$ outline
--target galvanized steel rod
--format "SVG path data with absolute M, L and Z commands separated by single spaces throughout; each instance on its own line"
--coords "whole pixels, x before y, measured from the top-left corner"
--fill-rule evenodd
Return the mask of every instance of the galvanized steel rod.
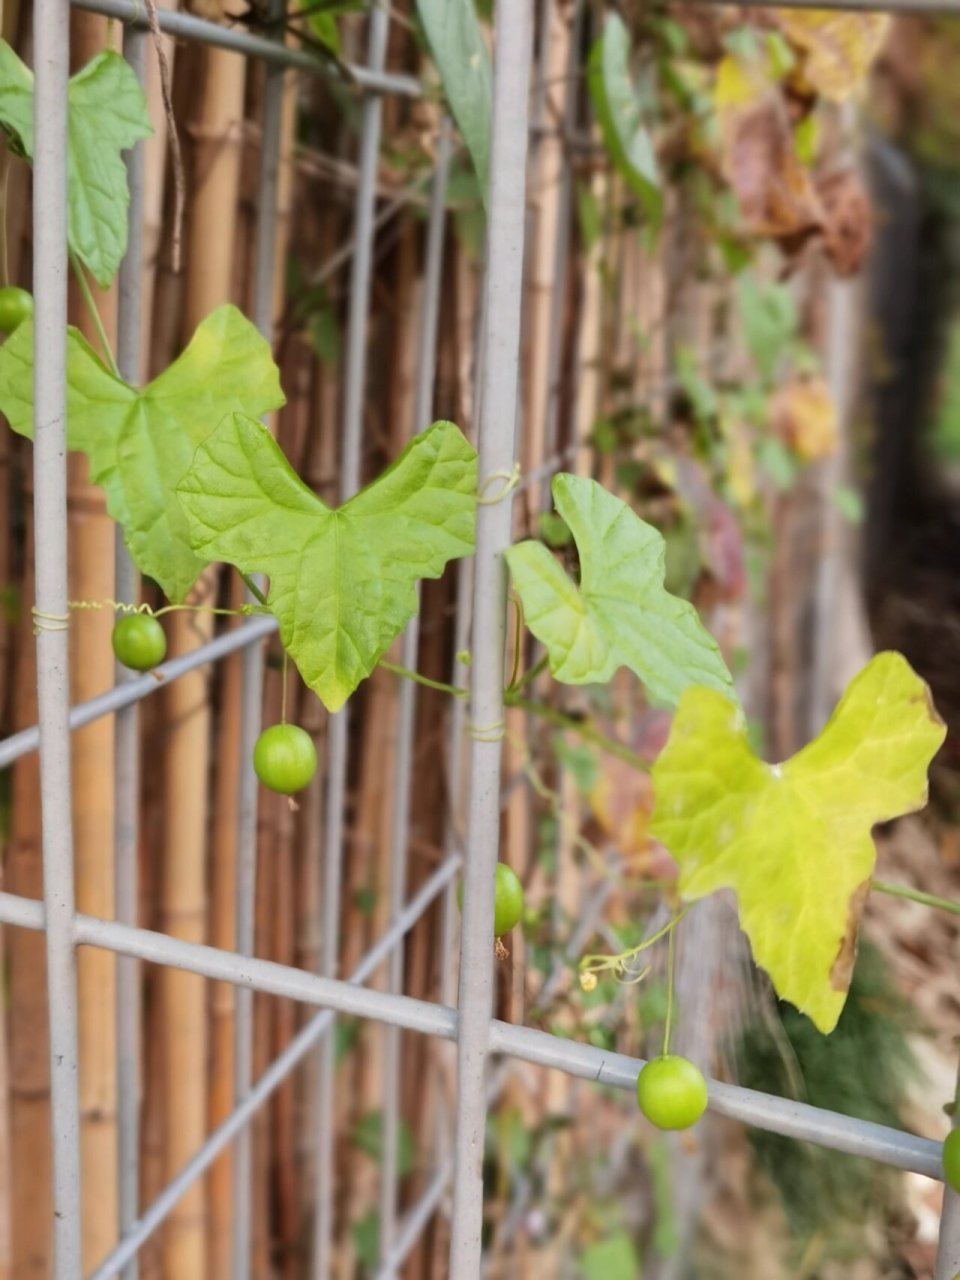
M 152 673 L 131 679 L 71 709 L 69 715 L 69 729 L 73 731 L 140 701 L 168 685 L 172 681 L 206 663 L 213 662 L 256 642 L 277 629 L 275 618 L 263 616 L 228 632 L 188 653 L 164 663 Z M 38 726 L 33 726 L 0 741 L 0 769 L 7 767 L 20 758 L 37 749 L 39 742 Z
M 503 556 L 511 541 L 512 494 L 504 492 L 500 501 L 478 504 L 475 566 L 470 711 L 473 732 L 462 922 L 459 996 L 458 1087 L 450 1274 L 468 1280 L 480 1275 L 483 1185 L 482 1168 L 486 1115 L 486 1068 L 494 993 L 493 948 L 494 884 L 500 833 L 500 787 L 506 597 Z M 489 222 L 484 293 L 482 390 L 478 439 L 480 488 L 492 477 L 511 472 L 515 454 L 525 209 L 525 172 L 528 137 L 527 119 L 533 20 L 532 0 L 498 6 L 495 29 L 494 96 L 488 203 Z
M 377 175 L 379 163 L 383 102 L 379 96 L 368 96 L 363 105 L 357 191 L 354 214 L 356 246 L 351 266 L 350 303 L 344 367 L 344 400 L 341 445 L 341 503 L 350 499 L 361 486 L 361 450 Z M 342 860 L 347 777 L 348 707 L 329 717 L 328 728 L 329 771 L 326 798 L 323 883 L 324 895 L 321 973 L 332 978 L 338 966 Z M 315 1208 L 312 1273 L 313 1280 L 326 1280 L 330 1272 L 333 1231 L 333 1173 L 335 1052 L 333 1036 L 326 1038 L 321 1049 L 318 1080 L 317 1121 L 317 1203 Z M 385 64 L 389 26 L 389 11 L 379 4 L 372 7 L 369 20 L 368 67 L 375 73 L 381 73 Z
M 438 1170 L 420 1197 L 405 1216 L 390 1254 L 375 1274 L 374 1280 L 389 1280 L 404 1263 L 419 1237 L 444 1197 L 454 1172 L 454 1159 L 451 1151 L 441 1160 Z M 501 1063 L 501 1069 L 495 1075 L 488 1090 L 487 1105 L 491 1106 L 502 1089 L 507 1072 Z
M 157 8 L 157 16 L 160 29 L 172 37 L 199 44 L 220 48 L 258 59 L 267 63 L 329 77 L 338 75 L 332 63 L 308 51 L 286 47 L 271 39 L 195 17 L 189 14 Z M 423 89 L 419 81 L 411 76 L 345 64 L 347 74 L 360 90 L 371 93 L 391 93 L 406 97 L 417 98 L 423 96 Z M 148 21 L 142 0 L 70 0 L 74 7 L 144 27 Z
M 421 313 L 421 326 L 413 426 L 414 434 L 422 431 L 429 425 L 433 403 L 448 180 L 451 149 L 449 125 L 444 119 L 440 131 L 429 212 Z M 416 686 L 411 680 L 401 680 L 398 697 L 391 845 L 390 919 L 399 915 L 406 897 L 410 810 L 416 701 Z M 397 1216 L 401 1043 L 399 1029 L 390 1027 L 385 1030 L 383 1119 L 381 1153 L 380 1222 L 380 1260 L 383 1265 L 393 1248 Z M 401 664 L 410 671 L 416 668 L 419 644 L 419 610 L 409 622 L 403 638 Z M 396 947 L 391 954 L 387 990 L 397 992 L 403 989 L 403 947 Z
M 253 766 L 253 750 L 262 726 L 263 678 L 263 653 L 261 644 L 246 647 L 242 652 L 237 819 L 235 904 L 235 951 L 249 957 L 254 951 L 259 785 Z M 279 176 L 284 83 L 284 65 L 271 62 L 266 64 L 258 186 L 258 212 L 255 241 L 253 319 L 263 338 L 272 345 L 274 328 Z M 248 1280 L 250 1273 L 250 1237 L 252 1218 L 252 1133 L 247 1125 L 238 1134 L 234 1150 L 231 1264 L 233 1280 Z M 250 1092 L 253 1078 L 253 991 L 239 987 L 234 998 L 234 1107 Z M 284 0 L 270 0 L 270 18 L 282 18 Z M 257 600 L 248 588 L 245 598 L 249 605 Z
M 33 387 L 34 421 L 35 600 L 43 878 L 47 976 L 53 1172 L 53 1251 L 55 1280 L 79 1280 L 81 1273 L 81 1180 L 78 1083 L 78 1034 L 74 915 L 75 911 L 69 717 L 69 660 L 66 493 L 67 159 L 68 134 L 69 0 L 36 0 L 34 23 L 34 168 L 33 215 L 35 326 Z
M 146 930 L 77 914 L 75 930 L 77 944 L 96 946 L 236 984 L 347 1014 L 387 1022 L 424 1034 L 452 1040 L 458 1038 L 458 1011 L 412 997 L 371 990 L 352 984 L 377 968 L 397 938 L 411 926 L 457 869 L 458 861 L 451 860 L 437 873 L 411 903 L 402 921 L 398 921 L 359 967 L 352 982 L 326 978 L 274 962 L 250 958 Z M 709 1109 L 762 1129 L 942 1180 L 941 1143 L 881 1125 L 852 1118 L 804 1103 L 709 1080 Z M 606 1085 L 632 1091 L 644 1061 L 526 1027 L 494 1021 L 490 1024 L 490 1051 Z M 0 892 L 0 922 L 39 931 L 45 927 L 44 903 Z
M 109 1280 L 136 1255 L 143 1244 L 163 1221 L 183 1194 L 204 1173 L 235 1137 L 241 1133 L 262 1105 L 329 1030 L 333 1024 L 333 1012 L 325 1010 L 313 1017 L 268 1068 L 235 1109 L 217 1128 L 187 1164 L 151 1203 L 120 1243 L 87 1280 Z M 366 955 L 349 979 L 350 984 L 360 984 L 373 974 L 386 956 L 420 919 L 456 874 L 461 862 L 457 856 L 444 861 L 409 903 L 401 916 Z M 42 909 L 29 911 L 29 927 L 42 928 Z M 26 917 L 17 922 L 27 923 Z
M 960 1271 L 960 1195 L 947 1184 L 944 1189 L 944 1197 L 941 1214 L 935 1280 L 955 1280 Z M 952 1126 L 956 1127 L 960 1118 L 956 1110 L 960 1102 L 960 1073 L 958 1075 L 954 1099 L 954 1112 L 952 1116 Z
M 449 1155 L 433 1177 L 425 1190 L 405 1217 L 389 1252 L 383 1258 L 373 1280 L 393 1280 L 398 1270 L 403 1264 L 445 1194 L 453 1173 L 453 1156 Z
M 118 957 L 116 965 L 117 1161 L 119 1234 L 123 1236 L 137 1220 L 139 1205 L 140 1051 L 140 963 L 133 957 Z M 140 748 L 138 703 L 133 702 L 117 711 L 114 723 L 114 833 L 115 917 L 124 924 L 137 924 Z M 139 141 L 125 155 L 129 193 L 128 245 L 119 270 L 117 364 L 122 379 L 135 386 L 141 383 L 141 283 L 143 260 L 143 222 L 145 163 L 144 143 Z M 136 604 L 139 598 L 139 575 L 126 548 L 121 528 L 115 531 L 115 599 Z M 123 38 L 123 53 L 142 87 L 145 81 L 148 33 L 139 27 L 126 27 Z M 115 666 L 115 684 L 120 686 L 134 679 L 136 674 L 118 662 Z M 122 1280 L 138 1280 L 138 1259 L 132 1258 L 122 1271 Z

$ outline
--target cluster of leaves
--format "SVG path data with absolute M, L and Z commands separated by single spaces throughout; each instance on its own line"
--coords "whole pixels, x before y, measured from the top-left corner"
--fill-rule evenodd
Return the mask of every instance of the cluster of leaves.
M 826 1031 L 836 1023 L 849 985 L 860 907 L 875 856 L 869 827 L 924 803 L 926 767 L 944 736 L 924 685 L 898 655 L 881 655 L 854 681 L 822 736 L 784 766 L 770 766 L 753 757 L 727 665 L 692 606 L 665 590 L 666 547 L 660 534 L 594 481 L 563 475 L 555 478 L 556 522 L 580 553 L 576 582 L 540 542 L 521 543 L 506 558 L 530 628 L 544 646 L 554 678 L 574 685 L 604 684 L 624 665 L 642 681 L 651 702 L 678 710 L 654 771 L 655 811 L 651 827 L 679 864 L 679 890 L 689 901 L 727 886 L 737 892 L 743 927 L 778 990 Z M 284 646 L 310 688 L 335 712 L 370 673 L 417 608 L 416 584 L 473 550 L 477 499 L 476 453 L 454 424 L 441 421 L 417 437 L 382 475 L 338 510 L 326 506 L 301 482 L 258 417 L 284 403 L 278 375 L 268 345 L 238 310 L 224 306 L 206 318 L 179 359 L 142 391 L 123 383 L 74 329 L 67 334 L 67 445 L 86 454 L 138 568 L 181 603 L 206 564 L 219 561 L 270 580 L 264 608 L 275 614 Z M 142 94 L 119 59 L 104 53 L 70 83 L 71 248 L 98 280 L 109 281 L 126 245 L 126 197 L 119 150 L 149 130 Z M 604 98 L 604 131 L 616 133 L 619 163 L 639 164 L 625 24 L 610 19 L 589 73 Z M 443 72 L 470 49 L 472 117 L 460 104 L 458 119 L 480 121 L 486 55 L 463 8 L 420 2 L 420 15 Z M 33 432 L 33 329 L 26 321 L 0 349 L 0 405 L 17 433 Z M 786 345 L 800 351 L 793 317 L 780 295 L 748 301 L 749 332 L 762 379 L 770 379 Z M 0 118 L 28 157 L 30 74 L 4 45 L 10 88 L 0 95 Z M 704 417 L 719 412 L 708 387 L 690 376 L 687 389 Z M 819 34 L 800 63 L 810 79 L 824 76 Z M 479 170 L 484 144 L 479 128 L 468 140 Z

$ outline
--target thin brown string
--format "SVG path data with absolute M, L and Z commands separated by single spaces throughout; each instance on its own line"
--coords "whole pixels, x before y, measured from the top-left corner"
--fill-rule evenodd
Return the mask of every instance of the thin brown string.
M 179 274 L 181 265 L 182 232 L 185 202 L 185 185 L 184 168 L 178 131 L 172 103 L 170 71 L 156 9 L 156 0 L 144 0 L 150 31 L 156 51 L 159 66 L 161 90 L 169 137 L 172 156 L 175 190 L 175 204 L 172 247 L 172 266 L 174 274 Z

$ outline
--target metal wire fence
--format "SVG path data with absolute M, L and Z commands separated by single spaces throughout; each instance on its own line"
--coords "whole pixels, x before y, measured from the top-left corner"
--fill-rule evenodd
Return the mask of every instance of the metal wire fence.
M 449 1274 L 463 1280 L 481 1274 L 482 1152 L 493 1057 L 513 1058 L 631 1091 L 643 1062 L 493 1018 L 493 890 L 501 817 L 501 744 L 496 734 L 473 734 L 466 779 L 462 779 L 461 749 L 466 723 L 497 726 L 503 722 L 504 582 L 501 556 L 511 537 L 511 499 L 479 507 L 475 566 L 461 577 L 457 648 L 472 633 L 469 709 L 455 706 L 449 748 L 453 795 L 465 780 L 470 791 L 466 843 L 462 853 L 451 833 L 444 861 L 416 894 L 407 901 L 407 834 L 415 705 L 412 684 L 402 687 L 396 757 L 389 927 L 348 978 L 337 977 L 348 734 L 346 711 L 331 718 L 326 809 L 323 940 L 319 974 L 252 957 L 257 795 L 252 765 L 245 764 L 240 788 L 236 951 L 226 952 L 136 927 L 137 708 L 159 683 L 118 669 L 116 688 L 73 709 L 69 704 L 67 632 L 44 628 L 37 633 L 38 725 L 0 742 L 0 767 L 39 747 L 42 797 L 44 901 L 0 893 L 0 922 L 46 933 L 52 1095 L 55 1274 L 58 1280 L 79 1280 L 82 1274 L 76 951 L 81 946 L 106 948 L 121 957 L 117 984 L 120 1241 L 87 1280 L 136 1277 L 138 1251 L 186 1191 L 230 1143 L 235 1143 L 234 1278 L 249 1276 L 250 1121 L 271 1094 L 307 1056 L 319 1050 L 317 1189 L 312 1275 L 322 1280 L 330 1274 L 333 1222 L 334 1019 L 338 1013 L 374 1020 L 385 1027 L 380 1278 L 395 1275 L 453 1181 L 453 1218 Z M 35 0 L 35 437 L 36 609 L 52 618 L 67 614 L 66 451 L 67 95 L 70 0 Z M 138 1205 L 139 964 L 146 961 L 237 986 L 235 1108 L 151 1205 Z M 533 13 L 532 0 L 497 5 L 487 265 L 479 342 L 478 429 L 480 480 L 511 469 L 515 458 Z M 349 68 L 363 103 L 345 364 L 341 499 L 359 489 L 362 409 L 383 94 L 419 95 L 417 80 L 385 71 L 388 8 L 372 7 L 367 64 Z M 70 759 L 70 731 L 110 714 L 116 719 L 116 919 L 100 920 L 77 914 L 74 902 Z M 419 1201 L 400 1220 L 397 1201 L 400 1029 L 457 1042 L 458 1084 L 455 1126 Z M 204 42 L 264 60 L 269 69 L 264 103 L 254 318 L 263 335 L 271 337 L 282 77 L 285 70 L 327 74 L 312 54 L 183 14 L 160 11 L 160 27 L 180 39 Z M 711 1081 L 710 1108 L 747 1124 L 941 1179 L 939 1143 L 776 1097 Z M 453 966 L 443 965 L 442 1003 L 432 1004 L 402 995 L 401 943 L 435 901 L 443 901 L 442 943 L 448 956 L 454 934 L 454 881 L 465 868 L 458 999 L 454 1008 Z M 432 397 L 451 137 L 445 128 L 440 138 L 430 200 L 416 396 L 416 426 L 427 426 Z M 263 642 L 276 624 L 261 617 L 161 666 L 163 687 L 199 666 L 243 650 L 242 758 L 249 762 L 260 719 Z M 138 382 L 143 165 L 140 145 L 128 155 L 131 239 L 120 277 L 119 370 L 131 382 Z M 252 1078 L 252 993 L 287 996 L 319 1010 L 258 1080 Z M 125 56 L 142 81 L 147 36 L 139 0 L 78 0 L 78 6 L 125 21 Z M 960 1274 L 960 1201 L 948 1191 L 941 1229 L 937 1280 Z M 133 599 L 135 574 L 118 537 L 117 594 Z M 362 984 L 389 959 L 388 990 L 370 990 Z M 415 622 L 405 636 L 404 663 L 413 667 L 418 635 Z M 958 10 L 956 5 L 905 2 L 890 8 Z M 552 388 L 556 381 L 560 347 L 558 333 L 551 339 Z M 566 248 L 559 245 L 557 277 L 561 280 Z

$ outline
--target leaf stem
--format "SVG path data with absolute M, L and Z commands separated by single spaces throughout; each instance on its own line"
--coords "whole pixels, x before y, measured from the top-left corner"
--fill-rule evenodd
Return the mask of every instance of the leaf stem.
M 414 682 L 428 688 L 460 698 L 465 698 L 470 693 L 468 689 L 433 680 L 405 667 L 390 662 L 385 659 L 380 659 L 378 666 L 391 673 Z
M 0 169 L 2 173 L 0 180 L 0 200 L 2 200 L 2 210 L 0 210 L 0 273 L 0 285 L 6 287 L 9 283 L 8 246 L 8 231 L 7 227 L 8 213 L 9 174 L 11 157 L 9 152 L 5 147 L 0 156 Z
M 545 704 L 529 700 L 520 696 L 519 692 L 507 690 L 504 697 L 506 704 L 525 710 L 554 725 L 559 728 L 571 731 L 604 751 L 643 772 L 649 772 L 649 765 L 641 756 L 621 743 L 600 733 L 588 723 L 565 714 Z
M 70 252 L 69 256 L 71 265 L 79 285 L 86 306 L 97 333 L 100 345 L 113 374 L 120 380 L 121 376 L 97 306 L 85 274 L 81 265 L 74 254 Z
M 268 602 L 266 596 L 250 575 L 241 572 L 240 576 L 251 595 L 262 605 L 268 607 Z
M 671 928 L 668 936 L 667 991 L 667 1002 L 665 1018 L 663 1046 L 662 1055 L 666 1057 L 669 1053 L 673 1019 L 674 999 L 675 942 L 676 928 Z M 679 923 L 680 917 L 674 917 L 673 924 Z
M 916 902 L 960 916 L 960 902 L 935 895 L 873 879 L 870 886 L 875 890 L 888 895 Z
M 510 599 L 514 607 L 515 622 L 514 631 L 513 658 L 513 665 L 508 686 L 510 690 L 518 687 L 521 659 L 523 621 L 522 606 L 518 597 L 511 593 Z
M 546 668 L 548 664 L 548 655 L 544 654 L 533 667 L 530 668 L 511 688 L 511 692 L 517 693 L 526 687 L 536 679 Z

